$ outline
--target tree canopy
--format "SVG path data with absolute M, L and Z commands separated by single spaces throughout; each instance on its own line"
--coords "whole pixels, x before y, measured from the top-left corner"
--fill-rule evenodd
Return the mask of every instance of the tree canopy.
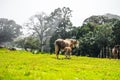
M 0 18 L 0 43 L 4 42 L 11 41 L 15 38 L 17 37 L 22 33 L 20 29 L 23 27 L 17 24 L 16 23 L 14 20 L 9 20 L 4 18 Z

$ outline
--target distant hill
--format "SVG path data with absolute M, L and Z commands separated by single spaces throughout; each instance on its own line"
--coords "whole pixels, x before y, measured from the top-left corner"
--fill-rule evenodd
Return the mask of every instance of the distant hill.
M 109 18 L 110 19 L 114 19 L 112 18 L 116 19 L 119 19 L 120 21 L 120 16 L 108 13 L 102 16 L 104 16 Z
M 104 15 L 95 15 L 91 16 L 88 18 L 84 20 L 83 24 L 90 23 L 99 24 L 103 24 L 111 21 L 111 19 L 116 19 L 120 20 L 120 16 L 108 13 Z

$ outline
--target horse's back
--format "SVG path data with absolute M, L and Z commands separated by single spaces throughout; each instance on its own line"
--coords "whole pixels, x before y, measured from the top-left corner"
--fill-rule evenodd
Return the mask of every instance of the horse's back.
M 64 48 L 66 44 L 65 44 L 63 39 L 57 39 L 55 42 L 55 46 L 57 46 L 62 49 Z

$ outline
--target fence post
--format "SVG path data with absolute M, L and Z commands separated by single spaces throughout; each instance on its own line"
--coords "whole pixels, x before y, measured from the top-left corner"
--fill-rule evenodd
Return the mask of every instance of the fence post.
M 106 45 L 106 53 L 105 58 L 108 58 L 108 47 Z
M 109 57 L 111 60 L 112 56 L 112 50 L 113 49 L 109 48 Z
M 101 58 L 102 58 L 102 49 L 101 49 L 99 54 L 98 57 Z
M 101 58 L 105 57 L 104 56 L 104 48 L 103 46 L 101 54 Z

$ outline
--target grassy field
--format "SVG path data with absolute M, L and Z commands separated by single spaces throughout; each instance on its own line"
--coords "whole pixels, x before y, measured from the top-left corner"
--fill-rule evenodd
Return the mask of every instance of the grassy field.
M 60 55 L 60 59 L 59 60 L 55 58 L 55 54 L 52 55 L 48 54 L 31 54 L 30 52 L 22 51 L 11 51 L 3 49 L 0 49 L 0 80 L 120 80 L 120 60 L 108 59 L 93 58 L 87 57 L 82 57 L 72 56 L 71 59 L 64 59 L 64 56 L 62 55 Z

